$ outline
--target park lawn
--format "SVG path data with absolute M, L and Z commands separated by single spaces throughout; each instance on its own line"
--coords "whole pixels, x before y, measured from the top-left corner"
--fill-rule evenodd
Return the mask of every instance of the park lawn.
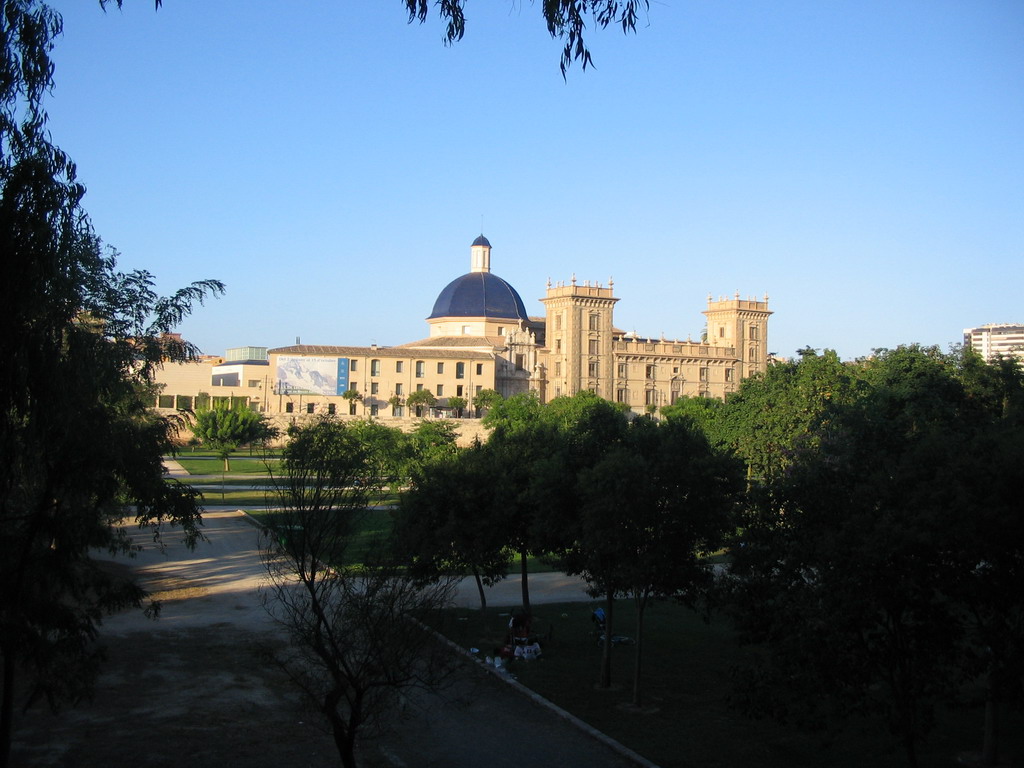
M 258 489 L 232 490 L 228 487 L 224 493 L 217 489 L 210 487 L 202 491 L 204 504 L 213 505 L 234 505 L 244 509 L 271 506 L 279 506 L 279 501 L 269 488 L 265 490 Z M 397 504 L 397 494 L 386 493 L 370 502 L 370 507 L 389 507 Z
M 361 565 L 368 554 L 378 542 L 389 535 L 393 524 L 392 510 L 369 508 L 357 516 L 354 529 L 352 533 L 352 539 L 346 551 L 345 565 Z M 270 511 L 265 508 L 253 508 L 245 511 L 261 525 L 269 522 Z
M 278 459 L 273 458 L 251 457 L 246 453 L 232 454 L 229 460 L 229 467 L 227 474 L 235 475 L 239 474 L 268 475 L 268 463 L 272 467 L 278 463 Z M 224 472 L 222 460 L 215 456 L 209 457 L 185 457 L 180 455 L 174 459 L 191 475 L 202 475 L 219 476 Z
M 250 452 L 250 448 L 243 448 L 231 452 L 231 458 L 262 458 L 279 459 L 282 454 L 281 450 L 265 450 L 254 447 Z M 212 450 L 205 450 L 200 448 L 193 450 L 182 450 L 170 457 L 179 461 L 183 458 L 191 458 L 208 459 L 210 458 L 219 459 L 219 452 Z
M 631 709 L 634 647 L 623 645 L 613 647 L 612 690 L 597 690 L 601 653 L 590 616 L 595 603 L 534 605 L 534 631 L 552 636 L 543 643 L 543 656 L 537 661 L 512 663 L 510 668 L 521 683 L 663 768 L 733 768 L 740 765 L 761 768 L 894 768 L 906 765 L 904 755 L 880 721 L 853 721 L 840 733 L 811 735 L 771 721 L 748 719 L 730 706 L 733 670 L 743 665 L 755 651 L 737 645 L 727 622 L 720 618 L 707 623 L 694 611 L 672 603 L 658 603 L 648 608 L 645 629 L 643 687 L 645 710 Z M 976 708 L 943 714 L 920 754 L 919 768 L 953 768 L 958 754 L 980 748 L 982 710 Z M 510 615 L 508 609 L 490 609 L 485 615 L 476 610 L 452 609 L 442 630 L 460 647 L 479 649 L 478 657 L 494 656 L 495 648 L 503 644 Z M 614 633 L 633 636 L 635 615 L 632 601 L 617 601 Z M 1012 754 L 1024 754 L 1020 713 L 1002 729 L 1005 738 L 1014 732 Z
M 222 479 L 219 475 L 197 481 L 193 480 L 188 483 L 196 487 L 208 489 L 214 487 L 218 489 L 223 486 L 229 489 L 236 488 L 262 488 L 270 489 L 274 487 L 273 480 L 268 476 L 258 476 L 234 477 L 230 475 Z

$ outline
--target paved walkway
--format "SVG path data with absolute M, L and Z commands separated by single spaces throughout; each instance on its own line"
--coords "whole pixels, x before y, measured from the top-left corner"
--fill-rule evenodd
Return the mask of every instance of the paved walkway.
M 557 602 L 580 602 L 592 600 L 586 593 L 585 582 L 578 578 L 559 573 L 528 574 L 528 580 L 531 603 L 541 604 Z M 522 604 L 521 576 L 517 574 L 510 576 L 491 587 L 484 587 L 488 607 L 508 607 Z M 480 601 L 478 588 L 473 578 L 467 578 L 460 584 L 455 597 L 455 604 L 460 607 L 479 607 Z M 170 476 L 179 479 L 195 480 L 198 476 L 192 476 L 176 461 L 168 459 L 164 462 Z M 207 505 L 206 509 L 211 512 L 228 512 L 236 510 L 234 506 Z
M 365 745 L 368 763 L 385 768 L 519 768 L 529 766 L 567 768 L 634 768 L 651 764 L 515 683 L 502 678 L 481 666 L 455 688 L 442 694 L 423 694 L 411 700 L 411 716 L 399 730 Z M 256 531 L 242 511 L 208 506 L 204 519 L 205 542 L 189 552 L 169 533 L 165 550 L 153 546 L 144 531 L 132 534 L 144 550 L 127 564 L 137 573 L 145 586 L 166 601 L 156 626 L 158 631 L 192 633 L 212 630 L 268 638 L 280 631 L 268 618 L 260 602 L 258 588 L 263 579 Z M 580 581 L 560 573 L 530 575 L 531 601 L 537 603 L 589 600 Z M 128 639 L 155 626 L 135 611 L 109 618 L 102 627 L 103 636 Z M 487 589 L 489 606 L 513 606 L 522 602 L 518 575 Z M 457 591 L 456 604 L 477 607 L 480 601 L 474 580 L 466 579 Z M 169 461 L 172 475 L 182 470 Z

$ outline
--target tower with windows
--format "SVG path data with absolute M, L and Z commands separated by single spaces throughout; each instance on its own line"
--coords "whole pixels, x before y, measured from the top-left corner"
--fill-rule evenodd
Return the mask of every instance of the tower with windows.
M 768 318 L 772 313 L 768 308 L 768 295 L 763 296 L 763 300 L 740 299 L 738 291 L 732 299 L 721 298 L 716 301 L 709 294 L 707 308 L 703 313 L 707 319 L 707 343 L 719 347 L 731 347 L 735 350 L 737 374 L 740 380 L 766 370 L 768 358 Z
M 541 299 L 546 309 L 546 336 L 547 358 L 545 399 L 566 395 L 570 396 L 581 390 L 590 390 L 607 399 L 614 399 L 613 384 L 613 308 L 618 299 L 613 296 L 613 283 L 610 279 L 607 287 L 588 281 L 579 284 L 574 274 L 569 284 L 559 283 L 553 286 L 549 282 L 545 298 Z

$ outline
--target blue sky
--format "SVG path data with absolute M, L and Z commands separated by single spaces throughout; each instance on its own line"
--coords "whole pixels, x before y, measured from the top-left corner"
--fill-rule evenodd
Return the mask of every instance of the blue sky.
M 769 296 L 773 312 L 768 347 L 785 357 L 804 346 L 835 349 L 846 359 L 903 343 L 957 344 L 963 328 L 990 322 L 1024 322 L 1024 8 L 1020 0 L 655 1 L 634 35 L 590 30 L 595 69 L 559 74 L 560 43 L 549 38 L 537 3 L 469 1 L 465 39 L 445 48 L 438 21 L 409 25 L 400 1 L 165 0 L 159 12 L 150 0 L 131 0 L 105 13 L 89 0 L 58 0 L 66 28 L 54 52 L 57 85 L 49 103 L 53 139 L 76 160 L 95 228 L 120 254 L 120 268 L 150 270 L 165 294 L 195 279 L 215 277 L 228 284 L 227 296 L 199 308 L 180 330 L 209 354 L 248 345 L 404 343 L 427 335 L 425 320 L 440 289 L 469 268 L 469 244 L 482 230 L 493 244 L 492 270 L 518 288 L 530 313 L 540 315 L 546 280 L 615 281 L 617 326 L 649 336 L 698 337 L 707 295 Z

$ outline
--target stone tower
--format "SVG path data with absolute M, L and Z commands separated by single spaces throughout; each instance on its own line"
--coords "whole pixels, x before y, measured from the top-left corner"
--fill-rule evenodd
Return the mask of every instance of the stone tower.
M 607 399 L 613 399 L 613 308 L 618 299 L 613 296 L 613 284 L 610 279 L 607 287 L 586 281 L 580 286 L 574 276 L 569 284 L 548 285 L 545 298 L 541 300 L 546 306 L 546 342 L 548 362 L 544 400 L 563 395 L 570 396 L 582 390 L 590 390 Z
M 752 375 L 766 370 L 768 354 L 768 318 L 772 313 L 768 308 L 768 295 L 760 301 L 753 299 L 740 299 L 738 291 L 732 299 L 721 298 L 715 302 L 709 294 L 707 310 L 703 312 L 707 319 L 707 342 L 712 345 L 734 347 L 736 356 L 739 379 L 744 379 Z

